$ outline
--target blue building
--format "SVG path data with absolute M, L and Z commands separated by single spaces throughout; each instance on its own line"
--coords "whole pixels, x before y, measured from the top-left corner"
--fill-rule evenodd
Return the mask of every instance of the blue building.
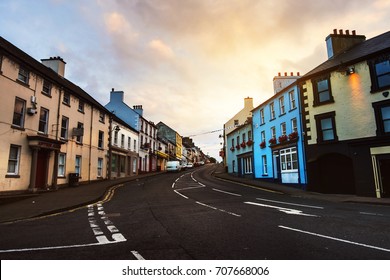
M 274 78 L 274 84 L 275 94 L 270 98 L 252 110 L 252 119 L 254 143 L 253 147 L 254 161 L 254 178 L 266 179 L 285 184 L 292 184 L 305 188 L 307 182 L 306 175 L 304 147 L 302 133 L 301 114 L 301 110 L 297 80 L 300 75 L 294 76 L 287 76 L 287 72 L 284 77 L 280 75 Z
M 227 140 L 226 149 L 228 154 L 227 158 L 229 159 L 227 163 L 228 173 L 240 176 L 248 176 L 253 177 L 253 144 L 252 121 L 249 117 L 244 124 L 237 127 L 227 135 Z

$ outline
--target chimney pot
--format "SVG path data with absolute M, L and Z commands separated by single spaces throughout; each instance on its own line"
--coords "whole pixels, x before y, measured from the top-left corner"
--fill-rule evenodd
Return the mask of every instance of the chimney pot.
M 286 73 L 285 71 L 284 76 L 287 76 L 287 72 Z
M 114 92 L 114 88 L 112 88 L 112 92 Z
M 352 30 L 352 35 L 355 36 L 356 34 L 356 30 Z
M 344 31 L 346 32 L 346 35 L 349 35 L 349 30 Z
M 340 35 L 343 35 L 343 29 L 340 29 L 339 32 Z
M 297 76 L 300 76 L 300 72 L 297 72 Z
M 281 76 L 281 72 L 278 72 L 278 76 Z
M 294 73 L 292 72 L 291 71 L 290 76 L 294 76 Z
M 337 29 L 333 29 L 333 34 L 337 35 Z

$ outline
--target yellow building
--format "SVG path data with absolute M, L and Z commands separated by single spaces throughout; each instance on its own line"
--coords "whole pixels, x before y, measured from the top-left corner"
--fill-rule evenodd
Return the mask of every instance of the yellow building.
M 109 112 L 93 98 L 76 85 L 64 78 L 65 68 L 65 62 L 59 57 L 45 59 L 40 63 L 0 36 L 0 101 L 2 105 L 0 116 L 0 192 L 27 191 L 35 192 L 42 189 L 55 188 L 64 185 L 68 185 L 70 176 L 75 173 L 79 174 L 80 183 L 106 178 L 109 118 Z

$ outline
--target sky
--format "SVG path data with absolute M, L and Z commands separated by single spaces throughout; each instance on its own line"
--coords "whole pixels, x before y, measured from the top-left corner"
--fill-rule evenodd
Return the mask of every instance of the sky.
M 194 142 L 205 153 L 221 161 L 218 154 L 223 141 L 219 136 L 224 124 L 244 107 L 244 98 L 253 97 L 255 107 L 273 95 L 273 77 L 280 72 L 299 72 L 303 75 L 327 60 L 325 39 L 334 29 L 355 30 L 358 35 L 364 35 L 369 39 L 390 30 L 390 0 L 328 0 L 324 1 L 298 0 L 85 0 L 0 0 L 0 35 L 37 60 L 60 55 L 66 62 L 65 77 L 86 91 L 103 105 L 108 103 L 111 89 L 125 91 L 125 102 L 130 106 L 142 104 L 145 118 L 156 123 L 162 121 L 183 136 L 191 136 Z

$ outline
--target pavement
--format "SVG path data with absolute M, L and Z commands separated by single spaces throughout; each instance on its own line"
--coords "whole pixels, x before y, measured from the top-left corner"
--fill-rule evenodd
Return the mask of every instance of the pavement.
M 74 187 L 69 187 L 46 191 L 33 194 L 9 195 L 0 195 L 0 223 L 4 223 L 30 219 L 62 212 L 95 203 L 104 199 L 115 186 L 128 182 L 138 180 L 142 178 L 159 175 L 163 172 L 152 172 L 131 177 L 109 180 L 105 180 L 84 184 Z M 297 188 L 249 178 L 236 177 L 226 173 L 223 166 L 220 163 L 213 172 L 213 176 L 222 180 L 232 181 L 251 186 L 297 197 L 302 197 L 314 199 L 338 202 L 361 203 L 384 205 L 390 206 L 390 198 L 386 198 L 362 197 L 354 195 L 324 194 L 305 191 Z

